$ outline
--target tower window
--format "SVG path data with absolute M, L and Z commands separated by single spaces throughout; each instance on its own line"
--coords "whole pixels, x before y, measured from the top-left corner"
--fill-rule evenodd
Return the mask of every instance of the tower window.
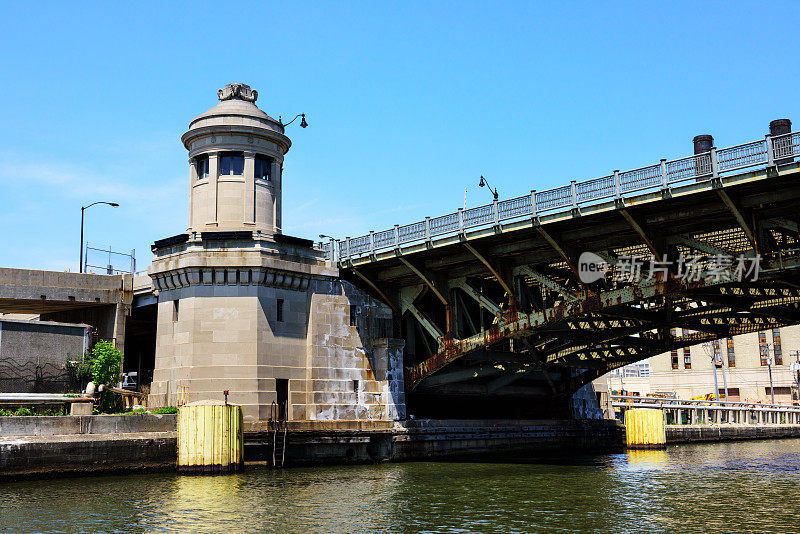
M 277 299 L 276 308 L 276 319 L 279 323 L 284 321 L 284 300 L 282 299 Z
M 256 179 L 261 179 L 269 181 L 271 179 L 270 174 L 272 159 L 268 157 L 260 155 L 257 155 L 254 159 L 254 174 Z
M 208 177 L 209 173 L 209 159 L 207 155 L 198 156 L 195 160 L 196 171 L 197 173 L 197 178 L 200 179 Z
M 244 157 L 242 152 L 224 152 L 220 158 L 220 175 L 242 175 L 244 168 Z

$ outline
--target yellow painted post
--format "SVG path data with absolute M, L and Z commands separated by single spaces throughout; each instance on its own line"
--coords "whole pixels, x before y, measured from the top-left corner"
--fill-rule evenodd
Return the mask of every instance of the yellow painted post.
M 626 438 L 628 448 L 637 449 L 661 449 L 666 447 L 666 437 L 663 412 L 659 409 L 628 409 L 625 414 Z
M 201 472 L 231 472 L 241 470 L 243 463 L 243 416 L 241 406 L 226 404 L 221 401 L 197 401 L 180 407 L 178 413 L 178 467 L 180 472 L 196 473 Z

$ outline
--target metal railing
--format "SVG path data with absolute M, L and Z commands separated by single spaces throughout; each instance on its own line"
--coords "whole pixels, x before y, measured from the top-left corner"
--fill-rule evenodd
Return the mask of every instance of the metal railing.
M 800 424 L 800 406 L 794 405 L 766 404 L 735 401 L 692 400 L 652 397 L 611 395 L 612 408 L 628 409 L 635 408 L 655 408 L 664 410 L 669 424 L 727 423 L 732 424 Z
M 502 222 L 529 217 L 534 218 L 541 214 L 575 210 L 583 206 L 613 199 L 621 199 L 625 194 L 667 190 L 676 183 L 692 180 L 702 182 L 717 178 L 722 174 L 758 166 L 773 166 L 800 155 L 800 131 L 776 136 L 767 135 L 764 139 L 721 149 L 713 148 L 708 152 L 672 160 L 662 159 L 658 164 L 622 172 L 616 171 L 609 175 L 541 191 L 532 190 L 529 194 L 468 209 L 459 208 L 456 212 L 392 228 L 342 240 L 332 239 L 328 242 L 319 242 L 318 247 L 329 261 L 341 261 L 383 250 L 397 249 L 408 243 L 429 241 L 434 237 L 459 234 L 468 229 L 498 225 Z

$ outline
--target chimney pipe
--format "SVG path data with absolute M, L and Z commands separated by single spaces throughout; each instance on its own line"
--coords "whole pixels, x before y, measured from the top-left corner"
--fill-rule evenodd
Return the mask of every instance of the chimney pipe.
M 693 138 L 694 150 L 695 155 L 706 152 L 710 151 L 714 144 L 713 135 L 704 134 L 702 135 L 698 135 Z
M 776 165 L 782 165 L 794 161 L 793 157 L 783 158 L 779 158 L 778 156 L 792 153 L 791 140 L 789 136 L 774 139 L 772 144 L 774 152 Z M 769 123 L 770 136 L 778 136 L 790 133 L 792 124 L 790 119 L 783 118 L 774 120 Z
M 693 137 L 694 153 L 696 155 L 709 152 L 714 145 L 713 135 L 704 134 Z M 707 180 L 711 172 L 710 163 L 707 158 L 700 158 L 695 160 L 697 182 Z M 703 161 L 707 162 L 704 165 Z

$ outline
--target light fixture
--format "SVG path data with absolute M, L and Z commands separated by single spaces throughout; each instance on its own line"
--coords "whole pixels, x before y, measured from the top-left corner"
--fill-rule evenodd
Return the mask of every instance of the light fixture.
M 494 201 L 498 201 L 498 193 L 496 188 L 492 189 L 487 180 L 481 174 L 480 178 L 479 187 L 487 187 L 489 191 L 493 194 Z
M 278 121 L 281 125 L 284 128 L 294 122 L 297 118 L 301 118 L 301 121 L 300 126 L 305 129 L 308 125 L 304 113 L 300 114 L 296 115 L 292 120 L 286 123 L 283 123 L 282 120 L 281 116 L 279 116 L 279 121 Z

